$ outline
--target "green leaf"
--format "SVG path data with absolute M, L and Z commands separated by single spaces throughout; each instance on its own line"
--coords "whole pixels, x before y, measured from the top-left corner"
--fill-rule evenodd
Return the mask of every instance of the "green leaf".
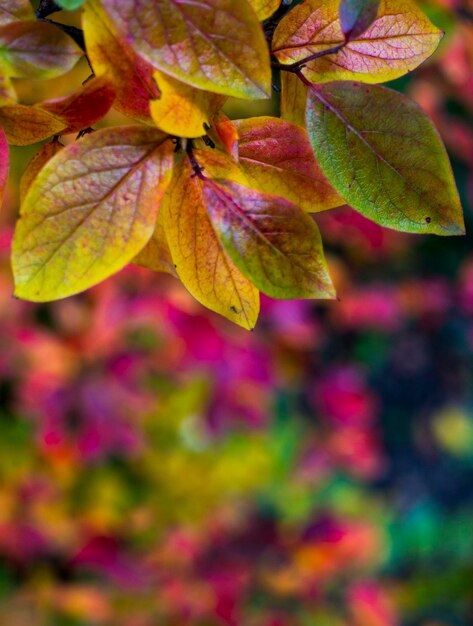
M 296 205 L 276 195 L 259 192 L 235 182 L 221 180 L 213 181 L 206 179 L 204 183 L 204 197 L 211 220 L 222 241 L 227 252 L 237 267 L 263 292 L 272 297 L 281 299 L 302 298 L 335 298 L 335 293 L 324 258 L 319 230 L 314 221 Z
M 63 8 L 67 10 L 75 10 L 81 7 L 85 2 L 85 0 L 56 0 L 56 3 Z
M 269 53 L 262 29 L 254 12 L 246 0 L 235 2 L 222 0 L 142 0 L 138 11 L 135 0 L 102 0 L 102 5 L 121 37 L 132 44 L 135 51 L 156 68 L 197 88 L 240 98 L 265 98 L 271 95 L 271 75 Z
M 307 130 L 317 159 L 329 180 L 348 204 L 370 219 L 380 224 L 397 230 L 415 233 L 433 233 L 441 235 L 456 235 L 465 233 L 461 205 L 446 151 L 438 134 L 429 118 L 418 106 L 404 95 L 384 87 L 348 82 L 332 82 L 309 91 L 306 113 Z
M 12 258 L 17 297 L 34 301 L 46 301 L 65 297 L 83 290 L 101 281 L 121 269 L 137 255 L 153 235 L 161 199 L 169 182 L 172 164 L 173 146 L 170 140 L 159 131 L 143 127 L 131 126 L 105 129 L 91 134 L 80 141 L 66 147 L 48 161 L 31 186 L 24 201 L 14 237 Z

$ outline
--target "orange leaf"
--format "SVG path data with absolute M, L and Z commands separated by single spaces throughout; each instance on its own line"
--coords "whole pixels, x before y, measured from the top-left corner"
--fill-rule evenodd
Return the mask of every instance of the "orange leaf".
M 3 128 L 10 144 L 21 146 L 29 145 L 43 140 L 60 133 L 65 130 L 66 126 L 63 120 L 46 111 L 34 106 L 27 106 L 13 102 L 13 103 L 0 106 L 0 124 Z

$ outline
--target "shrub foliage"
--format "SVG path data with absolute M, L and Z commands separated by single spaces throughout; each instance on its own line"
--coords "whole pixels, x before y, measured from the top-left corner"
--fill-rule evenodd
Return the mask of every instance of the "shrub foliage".
M 22 206 L 14 237 L 12 259 L 17 297 L 34 301 L 50 301 L 86 290 L 131 263 L 176 275 L 199 302 L 246 328 L 253 329 L 259 312 L 259 291 L 275 298 L 334 298 L 335 292 L 324 257 L 320 234 L 313 214 L 347 204 L 378 224 L 406 232 L 454 235 L 464 233 L 462 212 L 446 151 L 429 117 L 413 102 L 397 91 L 378 85 L 412 71 L 433 53 L 443 36 L 412 0 L 309 0 L 281 3 L 277 0 L 81 0 L 42 1 L 35 13 L 28 0 L 0 0 L 0 182 L 4 188 L 8 167 L 8 143 L 23 146 L 47 140 L 25 170 L 21 186 Z M 13 79 L 48 79 L 69 71 L 85 55 L 93 73 L 85 83 L 64 98 L 27 105 L 18 101 Z M 222 110 L 230 97 L 253 100 L 271 97 L 273 89 L 280 91 L 280 119 L 266 116 L 231 121 Z M 129 125 L 92 129 L 113 107 L 132 120 Z M 48 17 L 61 9 L 81 11 L 81 28 L 66 25 Z M 79 135 L 63 146 L 62 135 Z

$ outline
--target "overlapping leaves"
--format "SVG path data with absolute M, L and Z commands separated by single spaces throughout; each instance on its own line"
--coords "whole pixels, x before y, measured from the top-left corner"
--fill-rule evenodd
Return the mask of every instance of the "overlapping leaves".
M 412 0 L 302 0 L 281 18 L 272 39 L 273 64 L 281 70 L 281 118 L 263 117 L 232 121 L 221 110 L 230 96 L 251 99 L 270 96 L 270 27 L 265 34 L 259 21 L 268 19 L 281 5 L 277 0 L 144 0 L 137 6 L 136 0 L 64 0 L 59 6 L 71 10 L 82 4 L 83 42 L 60 25 L 35 20 L 29 2 L 0 3 L 0 126 L 0 189 L 5 186 L 8 158 L 7 142 L 23 146 L 50 138 L 28 165 L 21 183 L 22 207 L 13 245 L 13 265 L 18 297 L 41 301 L 65 297 L 94 285 L 131 262 L 176 276 L 202 304 L 249 330 L 254 327 L 259 312 L 259 291 L 276 298 L 334 298 L 335 292 L 327 269 L 317 224 L 309 214 L 347 204 L 384 226 L 417 233 L 456 234 L 463 232 L 462 212 L 446 152 L 431 122 L 419 108 L 401 94 L 372 84 L 394 79 L 415 68 L 433 52 L 442 35 Z M 69 95 L 32 105 L 19 102 L 11 78 L 50 78 L 70 70 L 83 53 L 83 46 L 94 74 Z M 141 125 L 105 129 L 80 137 L 104 117 L 112 106 Z M 80 133 L 75 142 L 64 145 L 57 136 Z

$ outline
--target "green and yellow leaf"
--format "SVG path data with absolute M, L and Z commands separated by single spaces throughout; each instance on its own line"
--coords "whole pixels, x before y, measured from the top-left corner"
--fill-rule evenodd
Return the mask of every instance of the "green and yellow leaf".
M 380 224 L 400 231 L 446 235 L 464 234 L 464 226 L 461 205 L 446 151 L 431 121 L 417 105 L 405 96 L 388 88 L 360 83 L 334 82 L 319 87 L 309 92 L 306 116 L 308 134 L 317 159 L 329 180 L 348 204 L 370 219 Z
M 15 292 L 18 297 L 34 301 L 47 301 L 65 297 L 79 292 L 101 281 L 123 268 L 143 249 L 153 235 L 161 201 L 170 179 L 173 155 L 173 143 L 159 131 L 139 126 L 102 129 L 65 148 L 53 157 L 40 172 L 26 195 L 14 236 L 12 261 L 15 280 Z
M 203 184 L 204 199 L 213 227 L 218 234 L 228 254 L 239 269 L 263 292 L 272 297 L 281 299 L 302 298 L 334 298 L 335 294 L 325 261 L 319 231 L 313 219 L 292 203 L 278 196 L 257 191 L 234 182 L 205 180 Z
M 261 26 L 246 0 L 198 0 L 143 0 L 137 12 L 135 0 L 102 0 L 102 5 L 122 38 L 132 43 L 135 51 L 156 68 L 196 88 L 241 98 L 265 98 L 271 95 L 271 75 L 268 49 Z
M 27 20 L 12 22 L 0 27 L 0 65 L 4 73 L 13 78 L 43 79 L 56 77 L 72 69 L 83 54 L 80 49 L 69 36 L 58 28 L 45 22 Z

